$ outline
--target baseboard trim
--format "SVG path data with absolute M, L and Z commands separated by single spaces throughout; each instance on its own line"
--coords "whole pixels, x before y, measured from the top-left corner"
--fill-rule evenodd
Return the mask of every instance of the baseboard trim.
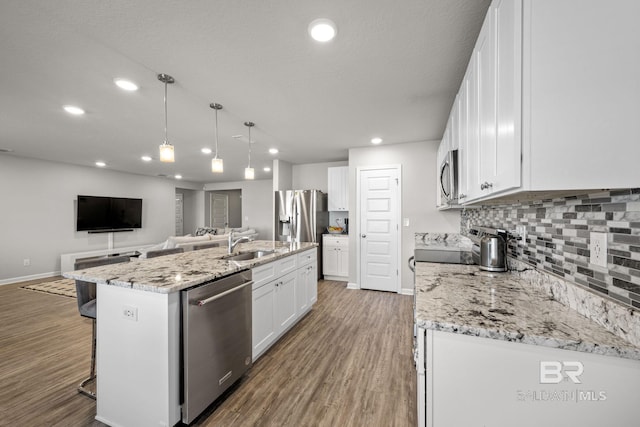
M 5 279 L 0 280 L 0 285 L 3 285 L 27 281 L 39 279 L 53 277 L 61 275 L 61 271 L 57 271 L 53 272 L 50 272 L 37 274 L 26 276 L 17 277 Z
M 360 289 L 359 285 L 355 283 L 351 282 L 348 282 L 347 287 L 347 289 L 354 289 L 352 290 Z
M 343 276 L 323 275 L 324 280 L 336 281 L 345 282 L 349 281 L 347 280 L 349 279 Z
M 414 296 L 412 295 L 414 295 L 414 291 L 415 290 L 411 289 L 402 288 L 400 292 L 398 292 L 402 295 Z

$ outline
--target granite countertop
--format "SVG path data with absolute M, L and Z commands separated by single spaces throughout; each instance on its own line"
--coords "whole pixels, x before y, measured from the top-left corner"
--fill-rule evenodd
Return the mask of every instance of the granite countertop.
M 326 232 L 322 234 L 325 236 L 340 237 L 347 237 L 350 235 L 347 233 L 330 233 Z
M 238 244 L 235 253 L 241 253 L 259 250 L 273 250 L 273 254 L 246 261 L 233 261 L 222 258 L 227 255 L 227 247 L 218 247 L 147 259 L 133 259 L 127 263 L 114 264 L 67 272 L 62 275 L 67 278 L 74 279 L 159 293 L 172 293 L 195 286 L 244 270 L 310 249 L 318 246 L 317 243 L 297 243 L 266 241 L 254 241 Z
M 429 329 L 495 339 L 599 354 L 640 360 L 640 348 L 607 330 L 602 326 L 555 300 L 549 295 L 528 283 L 520 272 L 495 273 L 481 272 L 476 265 L 445 264 L 417 262 L 415 271 L 416 293 L 416 322 L 418 326 Z

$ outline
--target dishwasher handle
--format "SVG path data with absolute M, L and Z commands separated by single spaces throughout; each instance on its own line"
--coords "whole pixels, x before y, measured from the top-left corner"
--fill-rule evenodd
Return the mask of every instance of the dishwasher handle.
M 202 300 L 197 300 L 191 303 L 193 304 L 191 305 L 202 306 L 219 299 L 227 295 L 247 286 L 252 285 L 255 281 L 249 281 L 240 285 L 228 290 L 210 297 Z

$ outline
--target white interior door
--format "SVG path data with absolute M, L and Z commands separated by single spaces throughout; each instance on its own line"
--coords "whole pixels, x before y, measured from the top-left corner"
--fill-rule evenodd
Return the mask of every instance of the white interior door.
M 399 167 L 361 170 L 359 174 L 360 190 L 359 200 L 360 248 L 360 287 L 364 289 L 399 292 L 399 256 L 398 252 L 399 244 Z
M 227 227 L 228 223 L 228 195 L 216 193 L 212 193 L 210 196 L 210 226 L 217 228 L 223 228 Z

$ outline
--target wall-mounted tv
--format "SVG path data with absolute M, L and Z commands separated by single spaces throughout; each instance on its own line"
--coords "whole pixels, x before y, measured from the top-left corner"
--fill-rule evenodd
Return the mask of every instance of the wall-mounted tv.
M 77 210 L 76 231 L 102 232 L 128 230 L 134 229 L 142 227 L 142 199 L 78 195 L 77 200 Z

